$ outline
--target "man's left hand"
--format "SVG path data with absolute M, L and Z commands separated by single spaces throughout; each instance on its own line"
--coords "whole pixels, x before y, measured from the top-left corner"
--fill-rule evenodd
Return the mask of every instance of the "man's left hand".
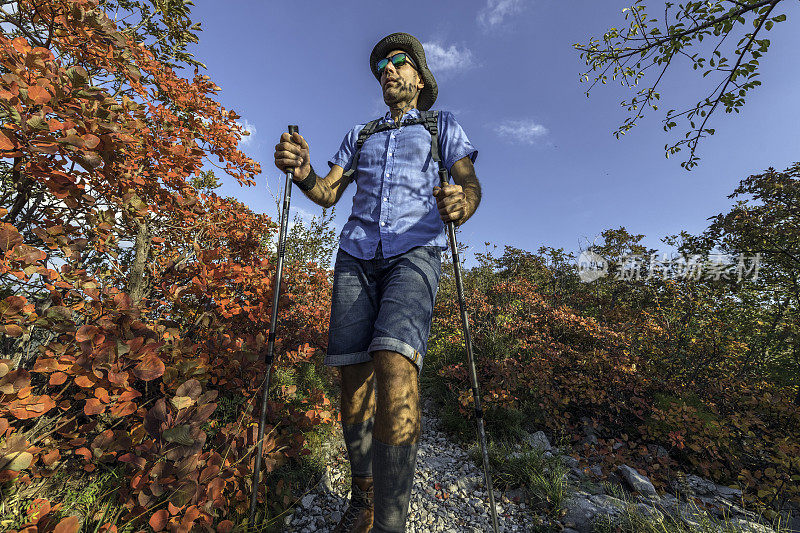
M 458 225 L 460 220 L 464 218 L 467 212 L 467 205 L 466 196 L 461 186 L 456 184 L 446 184 L 442 187 L 436 186 L 433 190 L 433 194 L 437 200 L 437 205 L 441 218 L 445 224 L 451 221 Z

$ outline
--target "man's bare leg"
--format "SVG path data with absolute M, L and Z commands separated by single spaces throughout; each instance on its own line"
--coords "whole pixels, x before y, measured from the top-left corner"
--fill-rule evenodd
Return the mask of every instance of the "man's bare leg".
M 373 352 L 376 396 L 376 409 L 373 445 L 373 460 L 375 511 L 373 529 L 375 533 L 404 532 L 415 468 L 419 437 L 421 432 L 421 414 L 419 404 L 418 370 L 414 363 L 402 355 L 392 351 L 381 350 Z
M 397 352 L 382 350 L 373 352 L 373 358 L 376 384 L 377 407 L 374 434 L 377 439 L 386 444 L 395 445 L 409 445 L 417 442 L 421 431 L 421 416 L 419 402 L 418 371 L 413 362 Z
M 374 376 L 373 361 L 339 367 L 341 372 L 341 402 L 342 424 L 349 425 L 362 422 L 375 416 Z
M 352 483 L 350 504 L 333 533 L 366 533 L 370 531 L 373 521 L 372 435 L 375 412 L 374 377 L 373 361 L 362 363 L 340 367 L 341 377 L 341 410 L 343 434 L 351 465 Z

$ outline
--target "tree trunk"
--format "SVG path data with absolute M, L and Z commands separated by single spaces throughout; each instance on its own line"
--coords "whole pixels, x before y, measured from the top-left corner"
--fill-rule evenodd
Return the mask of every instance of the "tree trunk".
M 134 261 L 129 276 L 129 294 L 134 304 L 138 304 L 148 291 L 148 281 L 146 273 L 146 267 L 151 247 L 151 239 L 149 234 L 147 221 L 140 222 L 139 220 L 133 219 L 138 228 L 135 243 L 135 252 Z
M 27 202 L 29 197 L 29 189 L 31 182 L 30 178 L 26 175 L 22 174 L 21 170 L 22 164 L 22 159 L 18 157 L 14 159 L 14 164 L 12 170 L 12 179 L 17 195 L 9 212 L 6 217 L 6 221 L 13 224 L 15 220 L 20 213 Z
M 798 345 L 795 341 L 793 348 L 793 354 L 798 367 L 800 367 L 800 351 L 798 351 Z M 798 383 L 797 391 L 794 402 L 795 406 L 800 406 L 800 383 Z M 798 381 L 800 382 L 800 378 Z

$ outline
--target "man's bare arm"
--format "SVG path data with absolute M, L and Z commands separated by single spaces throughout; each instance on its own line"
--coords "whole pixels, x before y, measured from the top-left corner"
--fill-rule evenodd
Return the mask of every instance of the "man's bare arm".
M 281 134 L 280 142 L 275 147 L 275 166 L 283 172 L 293 170 L 293 180 L 297 183 L 304 181 L 313 171 L 310 162 L 309 146 L 305 140 L 300 134 L 295 132 L 290 136 L 288 132 Z M 349 182 L 344 176 L 344 171 L 342 167 L 334 164 L 327 176 L 323 178 L 317 176 L 313 188 L 307 191 L 303 191 L 309 199 L 315 203 L 324 207 L 330 207 L 338 202 Z
M 318 178 L 313 189 L 304 192 L 309 199 L 317 204 L 327 208 L 331 207 L 338 202 L 350 181 L 344 175 L 344 169 L 338 165 L 333 166 L 327 176 L 323 178 Z
M 481 187 L 475 172 L 474 166 L 470 157 L 465 156 L 454 163 L 451 169 L 451 175 L 455 184 L 461 186 L 465 198 L 466 204 L 464 214 L 456 221 L 456 225 L 460 225 L 464 223 L 473 215 L 481 201 L 482 196 L 481 191 Z

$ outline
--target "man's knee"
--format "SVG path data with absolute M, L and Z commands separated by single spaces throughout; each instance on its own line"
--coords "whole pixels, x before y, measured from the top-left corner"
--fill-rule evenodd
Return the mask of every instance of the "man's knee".
M 375 407 L 374 388 L 374 374 L 372 361 L 340 367 L 341 383 L 342 423 L 347 424 L 356 424 L 374 416 Z
M 376 412 L 377 420 L 375 432 L 377 438 L 387 444 L 397 445 L 414 443 L 418 438 L 421 430 L 419 403 L 418 374 L 416 366 L 409 359 L 398 353 L 385 350 L 373 352 L 376 387 L 377 408 Z

